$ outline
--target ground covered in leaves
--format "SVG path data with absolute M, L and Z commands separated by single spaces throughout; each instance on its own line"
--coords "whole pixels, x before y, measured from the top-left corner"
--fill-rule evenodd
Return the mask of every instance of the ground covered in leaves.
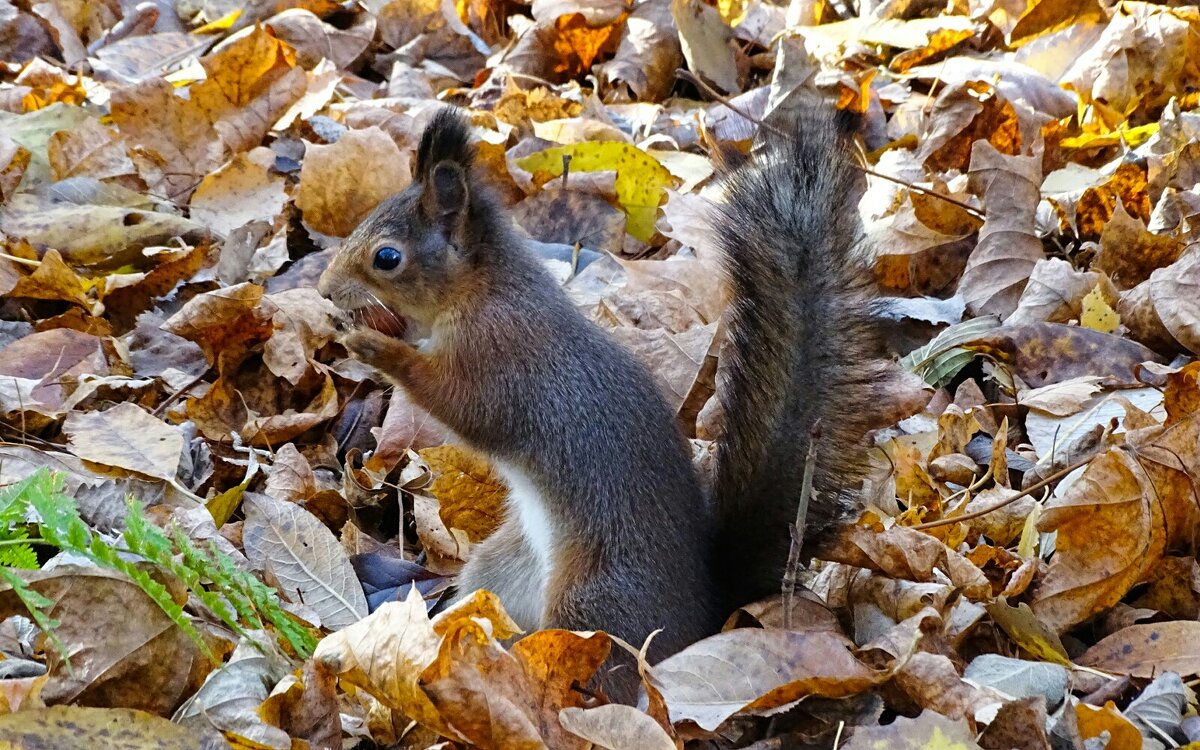
M 0 740 L 21 747 L 144 747 L 358 747 L 611 748 L 748 747 L 1161 748 L 1200 742 L 1194 687 L 1200 674 L 1200 492 L 1200 220 L 1200 11 L 1195 6 L 1094 0 L 883 2 L 696 0 L 457 0 L 281 0 L 243 5 L 227 0 L 0 0 Z M 333 310 L 312 288 L 332 249 L 380 199 L 408 184 L 417 137 L 441 100 L 469 109 L 484 172 L 581 309 L 651 365 L 705 467 L 718 421 L 712 398 L 723 300 L 704 222 L 718 156 L 747 151 L 758 124 L 818 92 L 863 115 L 864 220 L 901 378 L 881 416 L 864 514 L 806 573 L 807 590 L 786 618 L 778 599 L 732 614 L 728 630 L 644 671 L 645 707 L 610 706 L 584 687 L 616 644 L 602 633 L 536 632 L 512 643 L 513 625 L 487 594 L 430 618 L 472 546 L 496 527 L 505 490 L 484 465 L 334 342 Z

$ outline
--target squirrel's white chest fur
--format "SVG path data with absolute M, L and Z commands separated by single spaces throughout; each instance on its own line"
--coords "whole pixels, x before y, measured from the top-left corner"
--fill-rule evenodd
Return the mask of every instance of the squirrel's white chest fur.
M 527 543 L 540 567 L 541 579 L 540 584 L 544 586 L 549 576 L 555 539 L 554 528 L 543 498 L 535 485 L 521 470 L 511 465 L 498 462 L 495 467 L 509 488 L 508 504 L 509 512 L 515 514 L 519 522 Z

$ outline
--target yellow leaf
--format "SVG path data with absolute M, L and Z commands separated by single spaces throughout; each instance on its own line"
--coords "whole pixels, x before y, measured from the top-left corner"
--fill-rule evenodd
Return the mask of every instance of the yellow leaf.
M 229 30 L 242 14 L 242 9 L 238 8 L 218 19 L 202 26 L 196 29 L 193 33 L 200 34 Z
M 1096 149 L 1116 146 L 1124 144 L 1131 148 L 1135 148 L 1144 143 L 1159 130 L 1159 124 L 1155 122 L 1135 127 L 1128 127 L 1124 125 L 1112 132 L 1096 133 L 1085 133 L 1079 136 L 1062 139 L 1061 144 L 1064 148 L 1081 149 Z
M 452 444 L 420 450 L 420 455 L 437 477 L 429 490 L 437 499 L 440 507 L 439 514 L 446 528 L 462 529 L 473 543 L 480 541 L 492 533 L 503 518 L 502 503 L 508 492 L 507 487 L 492 472 L 487 460 L 463 448 Z
M 738 26 L 746 17 L 748 8 L 748 4 L 746 0 L 718 0 L 717 7 L 723 21 L 732 28 Z
M 215 525 L 219 528 L 227 522 L 241 502 L 244 493 L 254 475 L 250 474 L 243 482 L 215 496 L 206 502 L 206 506 L 214 520 Z
M 1082 311 L 1080 321 L 1082 326 L 1106 333 L 1113 333 L 1120 323 L 1120 317 L 1104 298 L 1100 285 L 1098 285 L 1082 299 Z
M 676 186 L 679 182 L 665 167 L 647 153 L 630 144 L 615 142 L 597 142 L 576 144 L 552 148 L 518 159 L 518 166 L 534 174 L 534 181 L 540 185 L 562 174 L 564 157 L 570 157 L 570 170 L 584 172 L 616 170 L 616 190 L 618 200 L 627 217 L 627 232 L 641 241 L 649 241 L 654 235 L 658 207 L 665 197 L 667 188 Z
M 1011 639 L 1027 652 L 1041 660 L 1069 667 L 1070 661 L 1060 640 L 1055 632 L 1039 620 L 1028 605 L 1022 602 L 1016 607 L 1011 606 L 1002 598 L 986 607 L 989 614 Z

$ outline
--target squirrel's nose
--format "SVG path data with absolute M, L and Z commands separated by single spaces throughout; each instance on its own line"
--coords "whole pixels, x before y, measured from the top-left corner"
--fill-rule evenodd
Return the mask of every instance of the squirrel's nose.
M 336 265 L 331 261 L 319 277 L 316 287 L 319 294 L 325 298 L 334 301 L 335 294 L 340 284 L 337 278 L 337 273 L 334 267 Z

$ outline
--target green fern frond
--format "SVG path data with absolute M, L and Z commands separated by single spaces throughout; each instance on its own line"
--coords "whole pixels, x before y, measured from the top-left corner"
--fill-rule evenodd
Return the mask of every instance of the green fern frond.
M 39 568 L 39 562 L 35 551 L 29 542 L 28 531 L 24 528 L 14 528 L 12 529 L 0 529 L 0 567 L 14 568 L 35 569 Z
M 237 567 L 235 561 L 212 544 L 203 550 L 177 528 L 170 534 L 148 520 L 141 505 L 130 498 L 122 538 L 125 549 L 119 550 L 91 530 L 81 517 L 74 499 L 66 495 L 63 477 L 42 469 L 27 479 L 0 492 L 0 579 L 12 587 L 38 625 L 50 636 L 66 660 L 65 650 L 53 632 L 59 623 L 46 614 L 53 602 L 31 589 L 10 567 L 39 567 L 32 543 L 48 544 L 64 551 L 86 557 L 100 567 L 121 572 L 134 582 L 211 659 L 217 660 L 210 647 L 166 587 L 142 566 L 122 555 L 125 550 L 175 575 L 198 601 L 241 637 L 269 622 L 294 651 L 306 658 L 314 651 L 317 641 L 313 634 L 283 609 L 277 592 L 250 573 Z M 39 539 L 27 538 L 31 527 L 36 527 Z

